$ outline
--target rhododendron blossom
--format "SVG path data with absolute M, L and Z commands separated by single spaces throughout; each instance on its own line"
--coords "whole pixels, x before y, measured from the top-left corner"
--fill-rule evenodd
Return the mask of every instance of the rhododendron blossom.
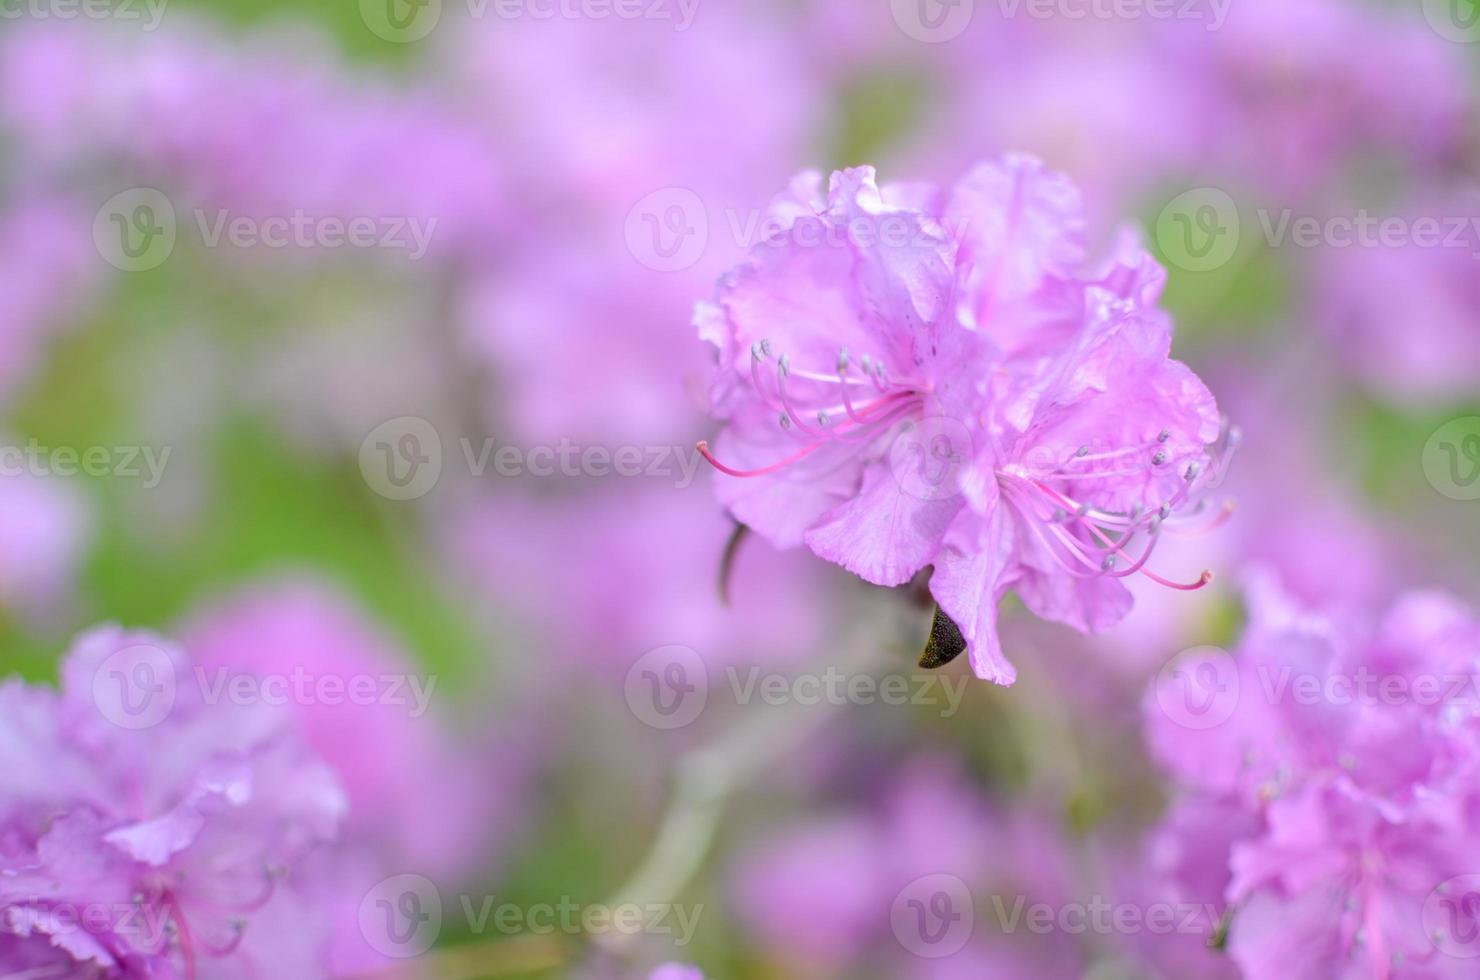
M 1441 592 L 1408 592 L 1379 617 L 1332 616 L 1295 599 L 1262 574 L 1251 589 L 1251 623 L 1236 660 L 1186 665 L 1199 686 L 1181 692 L 1166 674 L 1147 706 L 1150 745 L 1184 791 L 1157 837 L 1158 851 L 1182 857 L 1162 870 L 1180 888 L 1205 900 L 1230 902 L 1227 949 L 1245 977 L 1472 977 L 1475 906 L 1445 906 L 1467 901 L 1480 860 L 1475 790 L 1475 719 L 1480 710 L 1472 673 L 1480 650 L 1480 623 L 1472 610 Z M 1194 719 L 1178 710 L 1178 696 L 1199 700 L 1204 714 Z
M 0 686 L 0 973 L 33 969 L 46 976 L 162 977 L 323 976 L 330 923 L 304 899 L 306 864 L 337 836 L 348 802 L 333 772 L 295 735 L 289 715 L 264 705 L 208 704 L 181 651 L 150 635 L 101 626 L 83 635 L 63 663 L 60 693 L 11 681 Z
M 1204 528 L 1223 517 L 1199 518 L 1202 492 L 1218 482 L 1232 439 L 1224 432 L 1213 397 L 1189 368 L 1170 358 L 1171 322 L 1156 306 L 1165 274 L 1128 234 L 1099 268 L 1087 265 L 1082 204 L 1072 184 L 1029 157 L 1015 156 L 978 167 L 949 190 L 923 185 L 877 185 L 871 167 L 835 172 L 824 196 L 817 173 L 802 174 L 771 206 L 773 233 L 720 282 L 716 301 L 699 305 L 696 326 L 720 352 L 711 410 L 728 424 L 707 456 L 721 473 L 718 495 L 734 516 L 781 547 L 801 545 L 878 585 L 897 587 L 931 565 L 930 593 L 963 633 L 977 675 L 1008 685 L 1016 678 L 996 635 L 996 603 L 1011 589 L 1039 616 L 1088 632 L 1114 625 L 1132 604 L 1121 580 L 1137 573 L 1174 589 L 1199 589 L 1211 575 L 1179 583 L 1160 577 L 1149 564 L 1159 538 L 1192 521 Z

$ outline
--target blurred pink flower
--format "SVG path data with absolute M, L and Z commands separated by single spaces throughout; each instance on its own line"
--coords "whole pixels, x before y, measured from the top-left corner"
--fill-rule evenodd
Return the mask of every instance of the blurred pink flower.
M 1475 219 L 1477 200 L 1457 198 L 1448 206 L 1433 206 L 1383 220 L 1400 220 L 1406 234 L 1419 234 L 1429 222 L 1437 239 L 1433 245 L 1414 241 L 1393 248 L 1369 241 L 1348 248 L 1324 248 L 1314 271 L 1316 303 L 1312 313 L 1343 364 L 1380 397 L 1409 407 L 1445 406 L 1471 398 L 1480 387 L 1480 225 Z
M 503 193 L 494 145 L 438 93 L 421 86 L 391 87 L 368 73 L 350 71 L 312 31 L 262 35 L 247 43 L 225 41 L 207 21 L 169 18 L 156 32 L 113 30 L 114 25 L 27 23 L 8 33 L 0 52 L 0 125 L 9 128 L 25 171 L 47 174 L 85 161 L 123 169 L 144 186 L 156 186 L 172 198 L 182 235 L 198 235 L 197 221 L 213 226 L 224 208 L 229 219 L 356 218 L 414 220 L 432 231 L 428 242 L 438 251 L 480 249 L 499 236 Z
M 1294 600 L 1268 577 L 1254 582 L 1251 621 L 1236 661 L 1201 663 L 1196 696 L 1229 717 L 1190 725 L 1176 707 L 1176 679 L 1163 678 L 1147 702 L 1147 726 L 1152 748 L 1186 794 L 1157 836 L 1162 855 L 1198 855 L 1197 861 L 1161 865 L 1171 879 L 1204 896 L 1228 873 L 1224 897 L 1236 907 L 1229 929 L 1229 953 L 1250 979 L 1296 975 L 1462 976 L 1464 962 L 1444 956 L 1420 923 L 1424 903 L 1442 883 L 1477 867 L 1474 779 L 1479 708 L 1470 673 L 1480 653 L 1480 619 L 1458 602 L 1439 593 L 1409 592 L 1375 623 L 1344 612 L 1339 620 Z M 1222 843 L 1212 848 L 1210 828 Z
M 320 877 L 326 883 L 313 898 L 333 919 L 331 961 L 337 975 L 384 967 L 387 958 L 368 943 L 357 918 L 361 899 L 389 874 L 414 873 L 452 888 L 477 880 L 494 869 L 519 821 L 516 803 L 522 768 L 511 747 L 497 743 L 498 724 L 491 724 L 477 746 L 460 741 L 451 728 L 441 678 L 418 667 L 411 657 L 346 595 L 312 578 L 285 578 L 242 589 L 195 611 L 183 632 L 209 685 L 230 685 L 254 677 L 265 693 L 284 696 L 305 740 L 337 774 L 349 800 L 340 848 Z
M 332 771 L 297 738 L 287 715 L 264 705 L 210 704 L 191 679 L 190 665 L 180 651 L 154 636 L 101 627 L 82 635 L 63 662 L 60 693 L 12 681 L 0 686 L 0 956 L 6 969 L 45 965 L 108 976 L 285 975 L 311 977 L 325 975 L 325 946 L 311 941 L 325 932 L 322 914 L 298 904 L 299 874 L 313 854 L 335 838 L 347 804 Z M 285 907 L 295 908 L 294 942 L 284 942 L 267 927 Z
M 1283 202 L 1318 199 L 1375 162 L 1415 177 L 1439 172 L 1464 149 L 1467 116 L 1473 109 L 1462 46 L 1445 40 L 1414 11 L 1340 0 L 1248 0 L 1228 6 L 1226 22 L 1212 32 L 1202 20 L 1172 21 L 1157 31 L 1157 43 L 1147 57 L 1165 65 L 1169 83 L 1198 93 L 1205 117 L 1218 123 L 1205 131 L 1209 139 L 1203 158 L 1204 176 L 1220 175 L 1242 187 L 1254 187 Z
M 996 807 L 967 781 L 956 763 L 944 756 L 920 756 L 885 774 L 878 797 L 864 800 L 854 809 L 792 822 L 742 850 L 731 874 L 737 916 L 763 949 L 796 972 L 811 975 L 847 975 L 864 955 L 877 960 L 881 950 L 904 940 L 892 934 L 891 911 L 897 900 L 925 878 L 948 874 L 969 891 L 978 916 L 984 921 L 993 909 L 1000 917 L 1021 902 L 1061 905 L 1069 898 L 1069 875 L 1060 840 L 1042 813 Z M 1084 967 L 1072 943 L 993 934 L 935 963 L 914 959 L 904 976 L 970 976 L 969 968 L 995 964 L 984 976 L 1013 976 L 1004 964 L 1033 964 L 1038 976 L 1071 976 Z M 942 833 L 945 827 L 972 827 L 972 834 Z M 914 951 L 896 947 L 900 956 Z
M 977 675 L 1009 685 L 1016 676 L 996 637 L 996 602 L 1013 588 L 1036 614 L 1086 631 L 1104 629 L 1124 617 L 1131 599 L 1119 580 L 1137 573 L 1174 588 L 1198 589 L 1210 576 L 1187 585 L 1166 581 L 1145 567 L 1165 522 L 1222 473 L 1213 454 L 1221 426 L 1212 396 L 1186 366 L 1169 359 L 1171 321 L 1155 306 L 1165 274 L 1128 238 L 1105 269 L 1083 275 L 1082 211 L 1074 187 L 1028 157 L 976 168 L 948 193 L 923 185 L 877 187 L 869 167 L 836 173 L 824 200 L 815 173 L 798 178 L 771 208 L 782 234 L 757 247 L 746 264 L 722 278 L 717 300 L 696 313 L 698 330 L 720 350 L 713 410 L 728 423 L 709 458 L 720 471 L 719 497 L 732 513 L 780 547 L 802 545 L 877 585 L 898 586 L 932 563 L 931 592 L 964 632 Z
M 659 967 L 650 975 L 649 980 L 705 980 L 703 973 L 698 968 L 681 964 L 671 963 Z
M 620 243 L 625 216 L 646 194 L 670 187 L 694 192 L 706 207 L 715 244 L 727 233 L 726 206 L 744 207 L 804 160 L 824 105 L 806 72 L 807 53 L 766 4 L 689 6 L 677 3 L 653 10 L 673 14 L 673 18 L 532 17 L 472 20 L 442 35 L 449 43 L 441 58 L 457 100 L 470 106 L 502 148 L 501 159 L 522 191 L 518 203 L 547 230 L 571 223 L 578 229 L 595 217 L 594 234 Z
M 80 488 L 56 475 L 38 476 L 23 472 L 0 476 L 0 608 L 28 622 L 45 622 L 61 611 L 76 589 L 79 568 L 92 533 L 93 517 L 86 497 Z
M 703 346 L 695 342 L 687 322 L 696 281 L 685 275 L 656 273 L 640 267 L 631 255 L 610 243 L 584 235 L 566 239 L 552 235 L 539 238 L 482 274 L 465 293 L 464 313 L 471 349 L 484 357 L 494 383 L 488 386 L 490 422 L 511 442 L 525 445 L 554 444 L 563 438 L 582 445 L 647 445 L 666 440 L 689 447 L 703 424 L 703 381 L 710 366 Z
M 349 799 L 345 838 L 372 846 L 390 861 L 432 876 L 456 877 L 485 858 L 500 829 L 495 808 L 507 801 L 492 798 L 506 772 L 483 768 L 496 760 L 476 758 L 451 732 L 446 701 L 452 694 L 438 686 L 439 675 L 425 670 L 345 594 L 313 578 L 286 578 L 250 586 L 196 609 L 180 633 L 210 683 L 231 685 L 233 677 L 273 678 L 307 742 L 338 776 Z

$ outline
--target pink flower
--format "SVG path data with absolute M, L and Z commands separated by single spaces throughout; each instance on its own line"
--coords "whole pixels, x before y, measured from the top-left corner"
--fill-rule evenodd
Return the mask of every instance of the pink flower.
M 332 772 L 296 737 L 286 716 L 263 705 L 207 704 L 181 651 L 154 637 L 102 626 L 81 636 L 63 663 L 60 693 L 10 682 L 0 687 L 0 965 L 7 969 L 47 964 L 110 977 L 192 977 L 210 968 L 211 975 L 274 974 L 309 977 L 324 975 L 326 918 L 300 901 L 299 888 L 313 883 L 297 877 L 337 834 L 346 801 Z M 285 911 L 294 924 L 293 942 L 277 936 Z
M 931 593 L 964 633 L 977 675 L 1008 685 L 1016 676 L 996 637 L 996 602 L 1013 588 L 1037 615 L 1090 632 L 1115 624 L 1131 606 L 1121 579 L 1137 573 L 1174 588 L 1199 589 L 1211 575 L 1188 584 L 1166 581 L 1146 567 L 1166 522 L 1189 511 L 1196 493 L 1216 481 L 1220 422 L 1212 396 L 1189 368 L 1169 358 L 1172 325 L 1155 304 L 1165 275 L 1128 237 L 1099 271 L 1085 271 L 1082 210 L 1073 185 L 1026 157 L 978 167 L 948 192 L 924 185 L 878 187 L 869 167 L 835 173 L 823 199 L 817 174 L 802 175 L 771 206 L 774 233 L 720 283 L 717 299 L 695 314 L 700 334 L 720 350 L 713 409 L 727 424 L 713 451 L 700 448 L 722 474 L 718 495 L 734 516 L 782 547 L 801 545 L 878 585 L 899 586 L 932 563 Z
M 288 708 L 307 744 L 334 769 L 349 802 L 338 851 L 319 876 L 325 883 L 313 899 L 333 916 L 330 959 L 336 976 L 384 968 L 387 958 L 370 946 L 357 921 L 359 901 L 387 876 L 411 871 L 452 887 L 493 866 L 518 821 L 511 802 L 523 766 L 515 761 L 513 749 L 495 748 L 491 724 L 487 746 L 475 753 L 450 728 L 447 702 L 451 694 L 437 674 L 419 668 L 410 655 L 346 595 L 312 578 L 288 578 L 255 584 L 195 612 L 183 633 L 208 685 L 229 685 L 251 677 L 266 691 L 291 692 Z
M 456 875 L 482 856 L 494 821 L 488 792 L 506 773 L 484 771 L 451 733 L 446 702 L 452 693 L 439 687 L 439 675 L 423 669 L 346 595 L 316 580 L 290 578 L 261 583 L 223 598 L 195 612 L 181 634 L 209 684 L 227 685 L 244 676 L 266 683 L 284 682 L 279 692 L 291 692 L 289 709 L 300 725 L 306 742 L 336 771 L 350 801 L 345 836 L 372 845 L 389 858 L 432 876 Z
M 1480 229 L 1468 215 L 1476 214 L 1477 200 L 1456 198 L 1447 205 L 1413 209 L 1402 218 L 1416 235 L 1427 225 L 1445 244 L 1437 246 L 1409 242 L 1405 247 L 1380 247 L 1371 241 L 1360 247 L 1325 250 L 1316 268 L 1316 319 L 1344 365 L 1379 396 L 1405 406 L 1432 406 L 1462 402 L 1480 388 L 1480 277 L 1476 276 L 1476 255 L 1480 253 Z
M 92 517 L 84 491 L 61 477 L 22 473 L 0 476 L 0 608 L 27 621 L 44 621 L 62 609 L 74 591 L 77 574 L 91 533 Z
M 1294 600 L 1266 578 L 1253 586 L 1251 623 L 1234 667 L 1225 667 L 1217 685 L 1203 685 L 1229 716 L 1215 724 L 1178 724 L 1178 713 L 1165 711 L 1168 681 L 1148 703 L 1148 730 L 1154 751 L 1175 776 L 1185 795 L 1157 835 L 1162 871 L 1205 899 L 1218 887 L 1234 909 L 1228 932 L 1229 953 L 1247 977 L 1318 976 L 1465 976 L 1466 961 L 1448 956 L 1444 938 L 1423 923 L 1427 905 L 1445 882 L 1480 868 L 1474 763 L 1480 702 L 1473 691 L 1473 666 L 1480 657 L 1480 620 L 1462 604 L 1440 593 L 1409 592 L 1375 623 L 1345 611 L 1338 619 Z
M 650 975 L 649 980 L 704 980 L 704 975 L 698 968 L 682 964 L 670 963 L 659 967 Z
M 966 779 L 956 760 L 934 755 L 917 757 L 885 773 L 884 783 L 851 810 L 836 810 L 837 799 L 830 795 L 831 814 L 784 826 L 743 852 L 734 876 L 737 918 L 787 975 L 853 976 L 864 962 L 889 962 L 883 950 L 893 950 L 903 962 L 889 975 L 952 978 L 974 976 L 1083 976 L 1086 959 L 1067 935 L 1030 935 L 1020 922 L 1015 935 L 1004 920 L 1032 903 L 1061 907 L 1071 898 L 1070 858 L 1052 820 L 1034 806 L 1004 811 Z M 918 956 L 907 926 L 895 918 L 896 909 L 941 875 L 957 880 L 952 887 L 963 900 L 969 895 L 980 925 L 995 917 L 1003 935 L 977 930 L 971 943 L 940 958 Z M 974 827 L 977 834 L 942 834 L 941 827 Z

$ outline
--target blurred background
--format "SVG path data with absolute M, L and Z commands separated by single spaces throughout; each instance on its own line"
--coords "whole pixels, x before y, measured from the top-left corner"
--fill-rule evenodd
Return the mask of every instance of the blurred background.
M 1168 793 L 1141 741 L 1146 684 L 1183 648 L 1236 642 L 1244 616 L 1241 570 L 1273 566 L 1296 593 L 1331 589 L 1372 604 L 1413 582 L 1473 595 L 1480 560 L 1480 198 L 1475 197 L 1480 11 L 1471 0 L 1052 0 L 347 0 L 306 6 L 266 0 L 19 1 L 3 5 L 0 86 L 0 674 L 50 684 L 74 633 L 107 620 L 177 638 L 193 661 L 252 674 L 390 678 L 373 706 L 297 699 L 303 723 L 347 785 L 365 867 L 344 906 L 333 975 L 630 977 L 675 959 L 718 977 L 1234 976 L 1201 936 L 1023 927 L 1012 910 L 1132 895 L 1160 901 L 1148 839 Z M 713 434 L 703 400 L 709 356 L 689 322 L 693 304 L 760 239 L 763 208 L 799 171 L 871 163 L 885 180 L 949 180 L 1006 151 L 1030 151 L 1081 185 L 1098 245 L 1131 223 L 1167 268 L 1178 355 L 1204 376 L 1246 440 L 1230 481 L 1237 519 L 1177 560 L 1220 577 L 1197 596 L 1143 594 L 1127 623 L 1087 638 L 1005 608 L 1004 641 L 1022 679 L 1006 691 L 972 678 L 964 659 L 935 675 L 914 668 L 931 615 L 907 590 L 878 591 L 809 556 L 734 539 L 693 441 Z M 415 938 L 354 924 L 364 896 L 409 883 L 441 911 Z M 947 956 L 908 924 L 912 909 L 960 886 L 974 895 L 975 915 Z M 608 921 L 622 907 L 641 910 L 638 929 Z

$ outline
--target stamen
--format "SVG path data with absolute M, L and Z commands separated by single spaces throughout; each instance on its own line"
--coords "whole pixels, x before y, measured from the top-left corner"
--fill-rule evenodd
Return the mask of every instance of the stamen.
M 1036 487 L 1050 499 L 1062 506 L 1075 508 L 1075 519 L 1104 544 L 1105 550 L 1131 561 L 1123 547 L 1129 540 L 1133 527 L 1118 541 L 1113 540 L 1098 523 L 1082 512 L 1085 505 L 1076 503 L 1040 481 L 1029 482 L 1011 474 L 1001 474 L 1009 479 L 1028 487 Z M 1171 504 L 1164 503 L 1150 532 L 1152 536 L 1145 553 L 1123 572 L 1107 573 L 1119 578 L 1138 572 L 1165 587 L 1183 591 L 1193 591 L 1204 587 L 1212 581 L 1213 573 L 1206 569 L 1194 583 L 1180 583 L 1171 581 L 1143 567 L 1157 542 L 1162 512 L 1170 513 Z M 1061 534 L 1067 545 L 1074 540 L 1057 524 L 1050 524 L 1049 529 Z M 1083 553 L 1076 542 L 1071 548 L 1083 560 Z M 1186 488 L 1185 484 L 1179 495 L 1185 496 Z M 1035 522 L 1029 521 L 1030 526 L 1036 526 Z
M 817 437 L 825 436 L 824 432 L 813 428 L 802 420 L 802 416 L 797 410 L 790 398 L 786 383 L 789 372 L 790 355 L 782 355 L 778 363 L 777 376 L 777 386 L 783 407 L 790 416 L 798 429 L 810 436 Z
M 715 458 L 709 448 L 707 440 L 701 440 L 696 443 L 696 449 L 714 468 L 727 475 L 744 478 L 768 475 L 804 458 L 824 444 L 826 440 L 819 440 L 809 444 L 797 452 L 776 463 L 759 469 L 746 471 L 732 468 L 722 463 Z

